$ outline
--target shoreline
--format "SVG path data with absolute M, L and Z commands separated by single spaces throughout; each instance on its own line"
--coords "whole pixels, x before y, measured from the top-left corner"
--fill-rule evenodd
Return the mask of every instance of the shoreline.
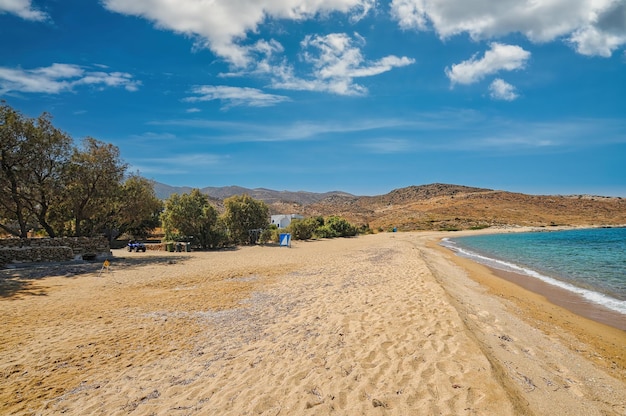
M 489 269 L 491 273 L 499 277 L 544 297 L 553 304 L 564 308 L 577 315 L 620 330 L 626 331 L 626 315 L 600 304 L 587 299 L 582 295 L 526 274 L 510 270 L 505 270 L 491 266 L 469 257 L 459 255 L 456 251 L 442 244 L 441 241 L 446 238 L 456 238 L 446 236 L 439 239 L 439 245 L 450 251 L 456 257 L 460 257 L 481 265 Z M 583 229 L 606 228 L 606 227 L 559 227 L 547 230 L 530 227 L 523 227 L 517 230 L 505 229 L 485 229 L 477 232 L 465 231 L 463 235 L 472 236 L 470 235 L 498 234 L 514 232 L 550 232 Z M 626 226 L 608 227 L 609 228 L 626 228 Z
M 558 287 L 529 276 L 518 273 L 503 270 L 487 266 L 493 274 L 501 278 L 509 281 L 530 291 L 546 298 L 550 303 L 564 308 L 575 314 L 601 324 L 607 325 L 619 330 L 626 331 L 626 315 L 620 313 L 588 300 L 580 295 L 562 288 Z
M 558 337 L 575 353 L 585 352 L 588 358 L 603 367 L 621 380 L 626 382 L 626 331 L 620 329 L 621 323 L 616 324 L 615 319 L 623 316 L 617 312 L 606 310 L 598 305 L 582 305 L 574 299 L 577 295 L 560 288 L 554 287 L 537 279 L 530 281 L 531 277 L 492 268 L 483 264 L 461 256 L 440 244 L 441 239 L 446 237 L 442 236 L 430 241 L 429 247 L 441 253 L 450 261 L 461 268 L 471 280 L 477 283 L 491 295 L 504 300 L 510 305 L 506 309 L 534 327 L 551 336 Z M 577 341 L 589 347 L 581 346 Z

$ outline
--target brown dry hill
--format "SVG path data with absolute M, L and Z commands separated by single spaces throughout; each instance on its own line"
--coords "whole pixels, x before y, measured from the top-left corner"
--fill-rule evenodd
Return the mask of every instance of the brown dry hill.
M 300 204 L 292 202 L 274 202 L 270 204 L 272 213 L 298 213 L 308 216 L 318 216 L 339 215 L 356 224 L 362 225 L 366 224 L 375 230 L 387 230 L 396 226 L 399 230 L 448 230 L 478 228 L 493 226 L 546 226 L 569 225 L 617 226 L 626 224 L 626 200 L 622 198 L 584 195 L 561 196 L 555 195 L 530 195 L 496 190 L 444 184 L 431 184 L 397 189 L 380 196 L 363 196 L 333 195 L 312 204 Z

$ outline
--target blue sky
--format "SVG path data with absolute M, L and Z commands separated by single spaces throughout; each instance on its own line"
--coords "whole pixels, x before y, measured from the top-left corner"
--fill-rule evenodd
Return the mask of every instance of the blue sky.
M 360 195 L 383 194 L 400 187 L 440 182 L 536 194 L 590 194 L 626 197 L 626 3 L 622 0 L 391 0 L 44 0 L 0 0 L 0 98 L 27 116 L 35 117 L 45 110 L 53 115 L 55 125 L 79 141 L 87 135 L 116 145 L 133 172 L 172 186 L 237 186 L 320 192 L 340 190 Z

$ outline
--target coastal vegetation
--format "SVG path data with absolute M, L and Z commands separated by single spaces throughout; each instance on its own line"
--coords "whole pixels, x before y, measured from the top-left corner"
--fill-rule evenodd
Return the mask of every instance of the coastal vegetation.
M 359 231 L 359 229 L 342 217 L 332 215 L 326 218 L 322 216 L 312 217 L 301 219 L 294 219 L 286 230 L 292 234 L 294 239 L 299 240 L 305 240 L 313 238 L 325 238 L 348 237 L 356 236 Z
M 155 196 L 151 181 L 129 172 L 128 167 L 121 159 L 119 149 L 115 146 L 87 136 L 77 147 L 68 134 L 53 126 L 51 116 L 46 112 L 36 118 L 29 118 L 2 102 L 0 106 L 0 229 L 4 234 L 15 237 L 25 238 L 32 234 L 52 237 L 69 236 L 88 236 L 104 234 L 111 239 L 125 233 L 139 236 L 145 235 L 158 224 L 158 216 L 162 208 L 162 202 Z
M 209 202 L 207 196 L 194 189 L 191 193 L 182 195 L 174 194 L 165 201 L 165 209 L 161 214 L 161 222 L 165 236 L 165 241 L 182 241 L 193 242 L 203 248 L 217 248 L 226 237 L 218 217 L 218 212 Z
M 5 235 L 23 238 L 33 235 L 46 235 L 50 237 L 106 235 L 110 241 L 123 234 L 135 238 L 146 238 L 155 228 L 162 226 L 167 241 L 188 241 L 198 247 L 205 249 L 256 242 L 258 236 L 253 230 L 260 232 L 269 226 L 270 209 L 266 203 L 246 195 L 234 195 L 223 200 L 223 211 L 221 215 L 206 195 L 195 189 L 189 193 L 173 194 L 164 202 L 155 195 L 152 182 L 136 173 L 130 173 L 116 146 L 87 136 L 77 147 L 70 135 L 53 126 L 51 114 L 45 113 L 36 118 L 29 118 L 2 102 L 0 109 L 0 228 Z M 356 235 L 356 229 L 346 221 L 337 217 L 330 217 L 325 221 L 321 218 L 309 236 L 298 232 L 297 238 L 311 238 L 313 232 L 322 237 L 330 237 Z
M 279 228 L 274 224 L 269 224 L 270 210 L 266 203 L 255 199 L 246 194 L 232 196 L 225 199 L 222 214 L 212 205 L 208 197 L 197 189 L 193 189 L 190 193 L 172 194 L 165 202 L 165 208 L 160 217 L 166 241 L 181 241 L 188 242 L 203 249 L 210 249 L 233 245 L 278 242 L 280 233 L 291 233 L 293 240 L 305 240 L 316 238 L 352 237 L 364 231 L 349 223 L 346 219 L 336 216 L 323 217 L 319 216 L 293 220 L 287 228 Z

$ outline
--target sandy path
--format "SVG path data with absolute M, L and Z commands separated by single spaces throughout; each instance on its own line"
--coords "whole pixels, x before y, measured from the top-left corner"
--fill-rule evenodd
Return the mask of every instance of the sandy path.
M 558 409 L 553 399 L 576 398 L 566 410 L 585 410 L 585 414 L 622 414 L 625 393 L 589 389 L 572 367 L 588 366 L 608 389 L 625 386 L 581 357 L 555 362 L 559 355 L 567 354 L 567 348 L 554 349 L 539 332 L 506 311 L 502 303 L 472 282 L 442 254 L 425 246 L 430 234 L 402 233 L 293 244 L 293 248 L 251 247 L 212 253 L 117 253 L 110 272 L 98 277 L 98 268 L 89 273 L 45 277 L 33 280 L 4 279 L 0 303 L 4 329 L 0 335 L 0 414 L 5 414 L 196 415 L 393 414 L 529 414 Z M 552 369 L 551 381 L 556 387 L 573 380 L 570 388 L 546 389 L 531 372 L 528 362 Z M 494 350 L 499 348 L 526 359 L 516 362 Z M 519 339 L 522 330 L 539 333 L 536 339 Z M 504 347 L 489 345 L 496 338 Z M 525 376 L 536 386 L 530 391 Z M 547 358 L 545 351 L 559 351 Z M 30 283 L 16 290 L 16 284 Z

